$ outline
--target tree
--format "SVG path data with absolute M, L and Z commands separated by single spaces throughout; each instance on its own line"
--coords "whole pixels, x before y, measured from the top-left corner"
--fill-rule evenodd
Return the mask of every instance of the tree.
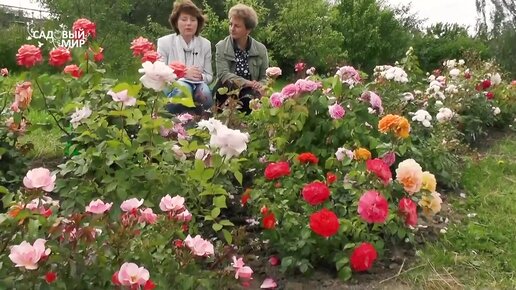
M 340 0 L 336 5 L 334 27 L 338 31 L 344 36 L 343 49 L 348 50 L 348 59 L 350 64 L 363 70 L 370 72 L 377 64 L 391 64 L 402 57 L 408 48 L 411 36 L 408 30 L 397 20 L 393 11 L 387 7 L 383 7 L 375 0 Z
M 277 58 L 278 63 L 286 72 L 293 72 L 294 64 L 301 60 L 319 69 L 320 72 L 324 72 L 338 62 L 344 56 L 342 47 L 343 41 L 343 35 L 332 28 L 332 22 L 335 19 L 329 16 L 331 10 L 329 4 L 323 0 L 289 0 L 276 4 L 277 18 L 270 26 L 271 27 L 268 41 Z

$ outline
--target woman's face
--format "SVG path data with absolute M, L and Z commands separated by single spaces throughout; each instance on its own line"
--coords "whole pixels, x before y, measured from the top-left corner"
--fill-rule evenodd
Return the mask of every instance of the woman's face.
M 231 17 L 229 23 L 229 32 L 232 38 L 236 40 L 243 39 L 241 38 L 246 38 L 249 34 L 251 30 L 246 28 L 243 19 L 238 17 Z
M 181 36 L 186 37 L 190 37 L 194 36 L 197 30 L 198 25 L 198 21 L 197 18 L 189 14 L 185 13 L 180 13 L 177 23 L 177 27 Z

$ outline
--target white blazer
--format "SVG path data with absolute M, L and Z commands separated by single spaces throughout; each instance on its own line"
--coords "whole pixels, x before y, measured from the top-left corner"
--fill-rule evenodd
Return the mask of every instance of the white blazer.
M 189 45 L 185 43 L 181 36 L 174 33 L 159 38 L 157 42 L 157 51 L 160 56 L 160 60 L 168 64 L 174 61 L 179 61 L 183 63 L 187 66 L 195 66 L 203 69 L 203 81 L 208 84 L 212 82 L 213 78 L 211 45 L 211 42 L 205 38 L 200 36 L 194 36 Z

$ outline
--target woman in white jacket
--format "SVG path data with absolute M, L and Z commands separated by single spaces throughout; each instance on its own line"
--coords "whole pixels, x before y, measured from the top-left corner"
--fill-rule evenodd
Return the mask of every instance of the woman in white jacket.
M 182 62 L 186 67 L 186 72 L 184 77 L 178 80 L 178 84 L 184 87 L 190 91 L 196 107 L 194 108 L 189 108 L 179 104 L 168 103 L 167 109 L 170 113 L 177 114 L 188 112 L 200 113 L 204 110 L 211 108 L 213 101 L 212 95 L 208 85 L 213 80 L 211 44 L 209 40 L 199 35 L 205 23 L 205 18 L 200 9 L 191 0 L 181 0 L 175 2 L 169 20 L 170 23 L 176 33 L 167 35 L 159 38 L 157 43 L 160 59 L 167 64 L 174 62 Z M 175 89 L 168 94 L 169 97 L 175 97 L 183 93 L 179 89 Z

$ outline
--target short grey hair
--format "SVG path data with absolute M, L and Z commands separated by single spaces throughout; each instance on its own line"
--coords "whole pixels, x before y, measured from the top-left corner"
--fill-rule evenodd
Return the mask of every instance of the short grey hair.
M 229 19 L 234 17 L 242 19 L 246 28 L 252 30 L 257 26 L 258 22 L 258 17 L 256 11 L 251 7 L 244 4 L 238 4 L 230 8 L 228 15 Z

